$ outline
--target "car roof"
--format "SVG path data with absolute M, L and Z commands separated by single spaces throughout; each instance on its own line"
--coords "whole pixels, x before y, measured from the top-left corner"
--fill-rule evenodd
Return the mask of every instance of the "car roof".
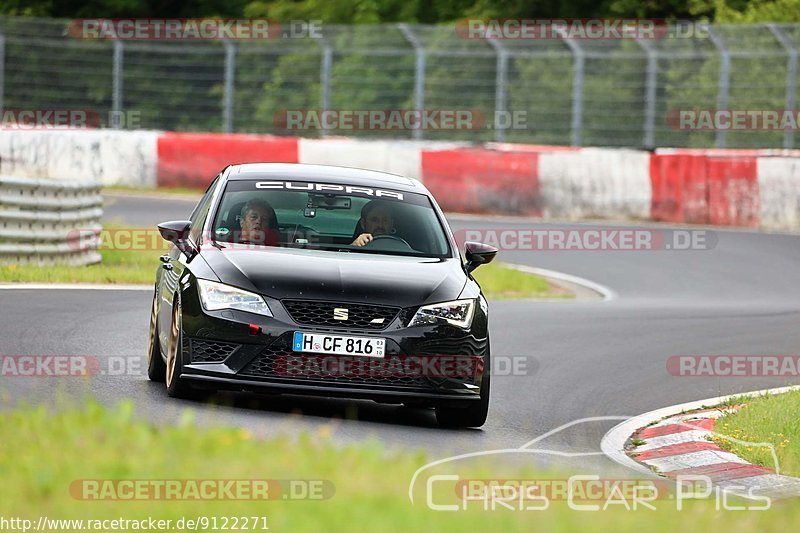
M 322 182 L 340 185 L 367 186 L 378 186 L 393 189 L 430 195 L 428 191 L 418 180 L 398 175 L 377 171 L 356 168 L 324 165 L 281 163 L 249 163 L 243 164 L 231 165 L 227 173 L 227 180 L 244 180 L 273 179 Z

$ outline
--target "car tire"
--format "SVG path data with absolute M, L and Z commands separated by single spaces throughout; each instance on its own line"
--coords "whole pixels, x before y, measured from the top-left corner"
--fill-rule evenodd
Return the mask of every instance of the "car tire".
M 464 407 L 451 407 L 444 405 L 437 406 L 435 410 L 436 419 L 439 426 L 445 428 L 476 428 L 484 425 L 488 415 L 490 388 L 490 366 L 489 347 L 487 342 L 487 350 L 485 360 L 485 370 L 481 381 L 480 394 L 480 400 L 471 402 L 470 406 Z
M 164 362 L 160 347 L 158 328 L 158 318 L 156 313 L 157 305 L 157 294 L 154 295 L 149 332 L 148 363 L 147 371 L 148 377 L 151 381 L 162 383 L 166 381 L 166 363 Z
M 181 379 L 182 367 L 182 314 L 179 296 L 176 294 L 173 300 L 173 308 L 170 332 L 170 341 L 168 347 L 165 382 L 168 396 L 175 398 L 192 399 L 198 397 L 197 391 L 188 384 L 185 379 Z

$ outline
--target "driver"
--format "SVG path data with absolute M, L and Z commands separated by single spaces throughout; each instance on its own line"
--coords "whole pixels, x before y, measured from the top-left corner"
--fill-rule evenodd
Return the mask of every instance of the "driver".
M 260 200 L 251 200 L 244 205 L 238 218 L 241 229 L 240 242 L 246 243 L 263 244 L 269 246 L 276 246 L 278 241 L 277 220 L 274 210 L 267 202 Z
M 350 245 L 362 247 L 371 242 L 376 235 L 387 235 L 395 233 L 394 222 L 393 216 L 390 207 L 385 202 L 374 200 L 364 205 L 361 212 L 361 217 L 356 227 L 356 233 L 361 232 Z

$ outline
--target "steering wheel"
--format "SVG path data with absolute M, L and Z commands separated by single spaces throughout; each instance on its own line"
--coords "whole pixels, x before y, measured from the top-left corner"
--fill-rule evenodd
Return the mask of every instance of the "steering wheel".
M 379 235 L 375 235 L 371 241 L 364 246 L 367 247 L 379 240 L 389 240 L 401 243 L 410 250 L 414 250 L 413 249 L 410 244 L 404 239 L 395 235 L 387 234 L 383 234 Z

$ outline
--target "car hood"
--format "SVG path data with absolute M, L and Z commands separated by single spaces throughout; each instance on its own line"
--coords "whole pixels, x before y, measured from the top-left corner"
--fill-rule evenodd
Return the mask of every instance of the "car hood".
M 226 245 L 220 249 L 214 246 L 204 247 L 202 255 L 222 282 L 278 299 L 286 298 L 370 303 L 406 307 L 458 298 L 466 282 L 467 278 L 458 259 L 421 258 L 362 253 L 347 253 L 297 249 L 267 248 L 251 248 Z

